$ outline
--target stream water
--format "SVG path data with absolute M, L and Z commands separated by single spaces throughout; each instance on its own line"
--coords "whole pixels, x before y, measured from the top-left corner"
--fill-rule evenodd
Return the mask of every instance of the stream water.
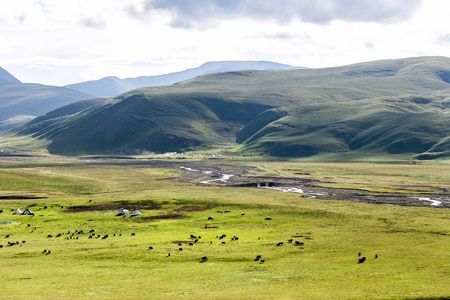
M 276 190 L 284 192 L 293 193 L 297 193 L 302 195 L 310 199 L 314 199 L 318 196 L 326 196 L 330 194 L 326 193 L 327 192 L 321 193 L 304 191 L 303 189 L 292 187 L 273 187 L 258 185 L 258 188 Z M 443 202 L 450 202 L 450 199 L 431 198 L 425 197 L 409 197 L 417 200 L 431 202 L 430 205 L 434 206 L 438 206 L 443 204 Z M 230 174 L 221 174 L 220 178 L 216 179 L 202 181 L 199 183 L 206 184 L 213 184 L 226 183 L 229 179 L 236 175 Z M 201 172 L 198 170 L 181 166 L 180 168 L 184 169 L 188 171 L 197 172 Z M 212 174 L 212 171 L 201 171 L 205 174 Z
M 443 201 L 444 200 L 450 201 L 450 199 L 442 199 L 439 198 L 433 199 L 426 197 L 411 197 L 411 198 L 417 199 L 421 201 L 428 201 L 432 203 L 429 205 L 435 206 L 442 205 Z
M 224 183 L 230 179 L 232 177 L 236 175 L 228 174 L 221 174 L 221 177 L 219 179 L 215 179 L 211 180 L 202 181 L 199 183 L 206 184 L 212 184 L 212 183 L 217 181 L 220 182 Z
M 220 182 L 224 183 L 228 181 L 231 177 L 236 176 L 232 174 L 219 174 L 221 175 L 220 178 L 210 180 L 202 181 L 199 183 L 206 184 L 213 184 L 213 182 Z M 201 172 L 198 170 L 187 167 L 181 166 L 179 167 L 188 171 L 197 172 Z M 210 171 L 202 171 L 202 173 L 207 174 L 211 174 L 214 172 Z
M 268 187 L 262 186 L 259 188 L 276 190 L 290 193 L 296 193 L 301 194 L 306 197 L 310 199 L 313 199 L 317 197 L 318 196 L 325 196 L 329 195 L 329 194 L 325 192 L 323 193 L 312 192 L 306 191 L 302 189 L 293 187 Z

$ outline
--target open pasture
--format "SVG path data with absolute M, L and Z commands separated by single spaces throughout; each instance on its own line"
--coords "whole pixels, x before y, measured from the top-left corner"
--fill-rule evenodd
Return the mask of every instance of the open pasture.
M 433 299 L 450 297 L 448 282 L 450 274 L 450 225 L 448 209 L 433 207 L 388 206 L 329 199 L 309 199 L 298 194 L 265 189 L 204 185 L 186 182 L 190 172 L 179 167 L 188 164 L 206 169 L 221 168 L 228 171 L 247 169 L 241 175 L 248 178 L 265 176 L 280 177 L 302 177 L 318 180 L 322 186 L 370 190 L 374 192 L 425 193 L 435 192 L 447 199 L 450 180 L 449 164 L 444 161 L 413 165 L 406 162 L 388 163 L 341 164 L 304 162 L 224 161 L 189 160 L 183 161 L 145 159 L 90 159 L 47 157 L 24 157 L 16 159 L 2 158 L 0 164 L 0 235 L 1 298 L 132 298 L 173 298 L 334 299 Z M 143 215 L 135 217 L 117 215 L 120 208 L 140 211 Z M 31 210 L 35 216 L 13 215 L 16 208 Z M 366 261 L 357 263 L 364 256 Z

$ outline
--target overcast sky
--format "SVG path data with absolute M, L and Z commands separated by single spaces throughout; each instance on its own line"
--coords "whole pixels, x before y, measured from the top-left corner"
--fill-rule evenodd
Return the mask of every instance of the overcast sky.
M 198 66 L 208 61 L 235 60 L 265 60 L 312 68 L 328 67 L 374 60 L 421 56 L 450 56 L 450 1 L 446 0 L 0 0 L 0 65 L 23 82 L 33 82 L 56 85 L 61 85 L 112 76 L 123 78 L 170 73 Z

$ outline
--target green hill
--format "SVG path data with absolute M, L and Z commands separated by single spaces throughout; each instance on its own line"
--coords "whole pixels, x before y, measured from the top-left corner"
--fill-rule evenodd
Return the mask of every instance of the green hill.
M 90 81 L 67 85 L 66 87 L 82 92 L 100 97 L 112 97 L 131 90 L 143 87 L 171 85 L 175 83 L 183 81 L 202 75 L 214 73 L 241 70 L 284 70 L 297 69 L 302 68 L 266 61 L 218 61 L 216 62 L 208 62 L 198 67 L 178 72 L 161 75 L 151 76 L 143 76 L 135 78 L 129 78 L 123 79 L 112 76 L 103 78 L 99 80 Z
M 90 107 L 82 111 L 39 124 L 34 122 L 8 132 L 8 136 L 26 136 L 48 141 L 48 149 L 51 153 L 68 155 L 117 153 L 132 154 L 149 151 L 160 152 L 224 147 L 230 145 L 245 153 L 265 153 L 273 156 L 300 157 L 331 153 L 371 155 L 402 154 L 409 157 L 428 158 L 449 156 L 450 116 L 450 59 L 443 57 L 420 57 L 406 59 L 377 61 L 332 68 L 279 71 L 235 71 L 202 76 L 170 86 L 145 88 L 134 90 Z
M 41 115 L 49 111 L 70 103 L 93 97 L 90 95 L 86 94 L 66 88 L 60 87 L 37 84 L 19 83 L 0 84 L 0 132 L 13 128 L 29 121 L 36 117 Z

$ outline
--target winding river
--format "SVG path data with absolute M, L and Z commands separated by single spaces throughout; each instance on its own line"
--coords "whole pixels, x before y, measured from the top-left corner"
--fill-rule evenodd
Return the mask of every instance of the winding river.
M 258 185 L 258 188 L 264 189 L 268 189 L 291 193 L 297 193 L 302 195 L 310 199 L 314 199 L 318 196 L 325 196 L 330 195 L 325 192 L 323 193 L 309 192 L 299 188 L 291 187 L 276 187 L 262 186 Z M 229 179 L 236 175 L 230 174 L 220 174 L 220 178 L 216 179 L 201 181 L 200 184 L 221 184 L 226 183 Z M 443 204 L 443 202 L 450 202 L 450 199 L 433 198 L 425 197 L 410 197 L 408 198 L 417 199 L 423 201 L 431 202 L 430 205 L 435 206 L 439 206 Z M 181 166 L 179 167 L 188 171 L 197 172 L 201 172 L 198 170 L 187 167 Z M 202 171 L 205 174 L 212 174 L 212 171 Z

